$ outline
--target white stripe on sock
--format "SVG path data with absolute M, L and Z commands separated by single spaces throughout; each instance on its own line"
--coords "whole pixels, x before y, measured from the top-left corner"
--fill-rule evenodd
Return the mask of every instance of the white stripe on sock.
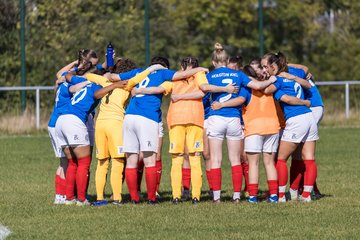
M 312 192 L 313 188 L 313 186 L 309 185 L 304 185 L 304 190 L 302 191 L 307 192 Z
M 286 190 L 286 185 L 284 186 L 279 186 L 279 192 L 285 192 Z
M 216 190 L 218 191 L 213 191 L 213 199 L 214 201 L 220 199 L 221 191 L 222 190 Z

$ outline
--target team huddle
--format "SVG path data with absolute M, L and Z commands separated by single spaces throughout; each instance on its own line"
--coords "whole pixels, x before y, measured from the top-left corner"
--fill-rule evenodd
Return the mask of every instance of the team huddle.
M 214 69 L 210 71 L 206 68 L 200 67 L 197 58 L 187 57 L 181 60 L 181 71 L 170 70 L 169 61 L 163 57 L 153 57 L 148 68 L 138 68 L 134 62 L 127 58 L 117 58 L 112 67 L 105 61 L 102 65 L 98 64 L 98 55 L 92 50 L 80 50 L 78 59 L 59 70 L 57 74 L 55 104 L 48 126 L 49 133 L 55 154 L 60 160 L 55 179 L 56 194 L 54 204 L 99 206 L 107 204 L 123 205 L 122 188 L 125 180 L 133 204 L 140 203 L 140 187 L 144 171 L 147 193 L 147 204 L 158 204 L 162 165 L 161 153 L 162 149 L 163 129 L 161 106 L 163 95 L 171 94 L 171 100 L 166 118 L 169 136 L 169 152 L 171 156 L 171 175 L 172 201 L 175 205 L 190 197 L 193 204 L 200 203 L 202 186 L 202 159 L 204 160 L 209 193 L 214 203 L 221 203 L 223 143 L 225 137 L 230 162 L 233 188 L 232 202 L 238 203 L 244 196 L 249 203 L 258 203 L 259 161 L 262 154 L 268 184 L 267 201 L 273 203 L 295 200 L 306 202 L 312 201 L 312 193 L 317 198 L 322 196 L 316 185 L 317 169 L 315 153 L 319 124 L 323 115 L 323 101 L 307 67 L 299 64 L 290 64 L 283 53 L 269 53 L 243 67 L 241 57 L 229 57 L 222 45 L 216 42 L 211 58 Z M 86 199 L 93 146 L 96 148 L 97 165 L 95 175 L 97 201 L 91 203 Z M 110 202 L 104 198 L 104 192 L 110 163 L 111 165 L 110 182 L 112 193 Z M 289 174 L 286 161 L 291 157 L 289 196 L 285 194 Z

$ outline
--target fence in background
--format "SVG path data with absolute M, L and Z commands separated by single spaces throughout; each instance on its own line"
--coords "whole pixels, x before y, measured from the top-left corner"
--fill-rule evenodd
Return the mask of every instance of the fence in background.
M 22 87 L 18 86 L 20 87 L 0 87 L 0 91 L 24 91 L 22 90 L 31 91 L 36 91 L 36 112 L 35 110 L 36 118 L 36 128 L 39 129 L 40 127 L 40 91 L 45 90 L 49 91 L 54 89 L 53 86 L 38 86 Z M 345 114 L 346 118 L 350 118 L 350 85 L 360 85 L 360 81 L 356 80 L 357 81 L 334 81 L 320 82 L 316 82 L 317 87 L 318 86 L 325 86 L 344 85 L 345 87 L 345 103 L 344 101 L 345 107 Z M 321 87 L 320 90 L 321 92 Z

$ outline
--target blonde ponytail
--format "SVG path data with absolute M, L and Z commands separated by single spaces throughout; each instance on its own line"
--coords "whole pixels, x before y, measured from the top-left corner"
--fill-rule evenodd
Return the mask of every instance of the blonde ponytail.
M 221 44 L 217 42 L 214 46 L 214 50 L 212 54 L 212 61 L 216 63 L 217 64 L 221 64 L 226 65 L 229 57 L 226 51 Z

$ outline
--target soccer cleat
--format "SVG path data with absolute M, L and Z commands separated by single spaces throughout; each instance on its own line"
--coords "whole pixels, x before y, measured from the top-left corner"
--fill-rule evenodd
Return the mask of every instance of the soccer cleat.
M 257 196 L 249 196 L 247 199 L 248 202 L 251 203 L 256 203 L 254 204 L 258 203 L 258 199 Z
M 279 197 L 278 200 L 279 203 L 285 203 L 286 201 L 286 196 L 284 195 L 283 197 Z
M 135 205 L 140 204 L 140 201 L 131 200 L 131 203 Z
M 65 203 L 63 204 L 68 205 L 75 205 L 76 203 L 76 199 L 72 199 L 74 200 L 65 200 Z
M 90 206 L 91 205 L 89 201 L 86 199 L 83 201 L 79 201 L 81 200 L 76 201 L 76 205 L 79 206 Z
M 196 204 L 200 203 L 200 200 L 199 199 L 195 197 L 195 198 L 192 199 L 192 204 Z
M 158 201 L 157 200 L 153 201 L 154 200 L 149 200 L 147 201 L 148 205 L 157 205 L 158 203 Z
M 176 198 L 172 200 L 173 205 L 174 204 L 178 204 L 182 202 L 181 200 L 182 199 Z
M 298 194 L 298 190 L 294 190 L 290 188 L 289 193 L 290 193 L 290 197 L 291 201 L 295 201 L 298 200 L 299 195 Z
M 182 199 L 186 199 L 190 198 L 190 194 L 189 190 L 183 190 L 182 194 L 181 198 L 182 196 Z
M 322 195 L 319 191 L 315 192 L 314 193 L 314 199 L 318 200 L 323 197 L 323 193 Z
M 221 202 L 220 198 L 212 201 L 214 202 L 212 203 L 216 204 L 220 204 Z
M 299 200 L 302 202 L 307 203 L 313 201 L 311 199 L 311 195 L 307 196 L 309 197 L 304 197 L 301 195 L 300 197 L 299 195 Z
M 156 193 L 156 198 L 160 198 L 161 197 L 159 193 L 157 191 Z
M 275 194 L 270 195 L 267 199 L 267 202 L 272 203 L 278 203 L 279 199 L 277 195 Z
M 65 204 L 66 197 L 67 196 L 63 195 L 56 194 L 54 201 L 54 204 L 57 205 Z
M 208 192 L 209 197 L 212 198 L 213 198 L 213 192 L 214 191 L 210 190 Z
M 108 203 L 108 201 L 104 200 L 100 200 L 95 202 L 94 202 L 90 205 L 93 206 L 97 206 L 95 207 L 100 206 L 107 205 Z
M 115 201 L 111 202 L 112 205 L 121 206 L 123 205 L 123 202 L 118 200 L 113 200 Z

